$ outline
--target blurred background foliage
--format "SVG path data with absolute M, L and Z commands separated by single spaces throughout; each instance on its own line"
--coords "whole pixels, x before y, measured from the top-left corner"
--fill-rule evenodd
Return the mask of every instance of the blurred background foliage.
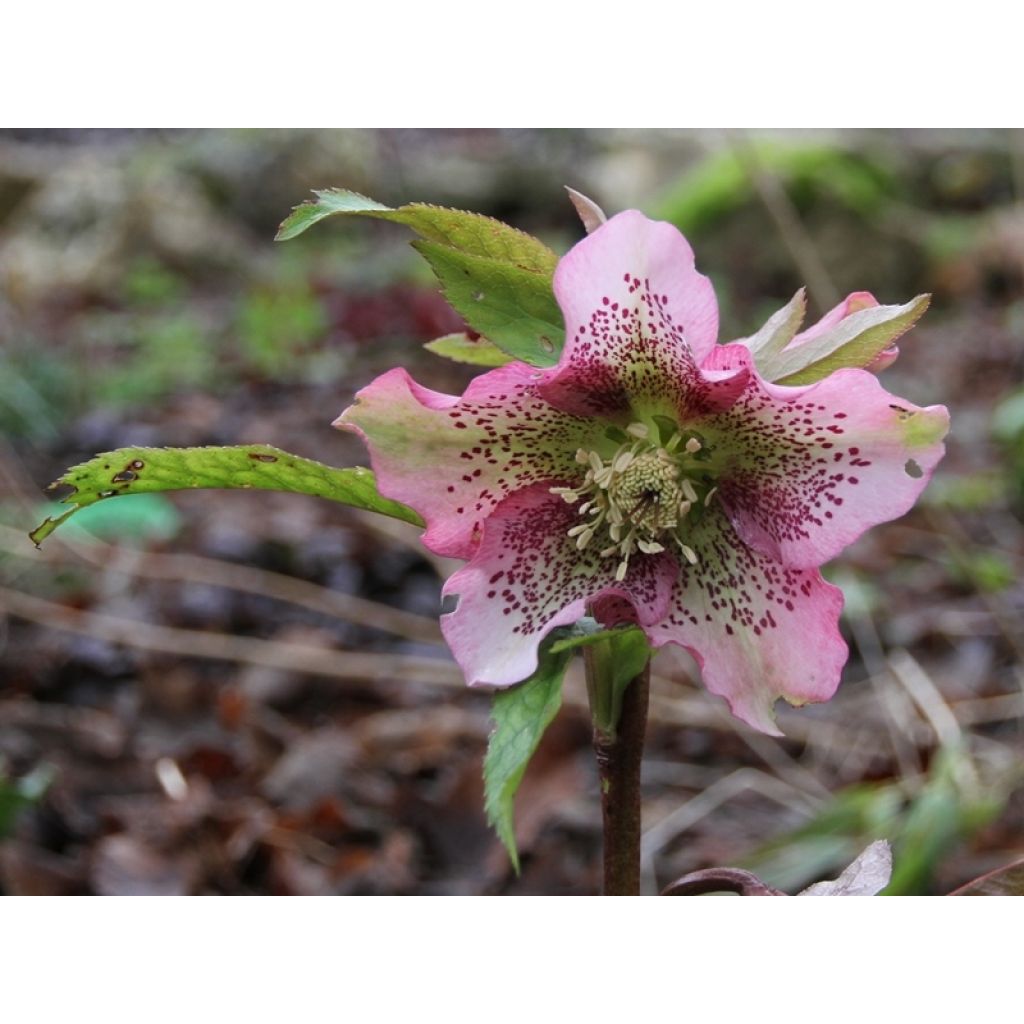
M 948 455 L 919 508 L 898 523 L 873 530 L 828 571 L 845 590 L 852 655 L 839 696 L 830 705 L 780 715 L 787 741 L 765 740 L 729 719 L 679 651 L 659 657 L 646 774 L 645 883 L 650 891 L 695 868 L 735 862 L 790 890 L 838 870 L 874 838 L 889 838 L 897 852 L 893 893 L 939 893 L 1024 854 L 1022 778 L 1024 422 L 1024 139 L 1006 132 L 860 131 L 744 135 L 657 131 L 403 130 L 374 131 L 0 131 L 0 681 L 0 888 L 9 892 L 587 892 L 597 889 L 599 820 L 579 683 L 525 779 L 518 805 L 523 876 L 516 880 L 482 819 L 479 770 L 488 728 L 486 696 L 465 693 L 436 633 L 438 579 L 450 568 L 423 554 L 412 531 L 289 495 L 142 495 L 93 506 L 39 555 L 23 535 L 47 511 L 42 487 L 68 465 L 101 450 L 132 444 L 270 443 L 337 465 L 366 461 L 358 444 L 328 427 L 359 386 L 399 362 L 431 388 L 460 391 L 472 372 L 422 351 L 423 342 L 461 328 L 397 225 L 331 222 L 286 245 L 270 241 L 282 217 L 315 187 L 346 186 L 387 202 L 426 201 L 489 213 L 566 250 L 582 233 L 562 188 L 572 184 L 613 212 L 633 205 L 679 225 L 719 292 L 724 340 L 749 334 L 805 283 L 815 318 L 850 291 L 869 290 L 892 304 L 931 291 L 934 305 L 883 379 L 892 391 L 920 404 L 947 403 L 954 417 Z M 314 671 L 287 670 L 299 649 Z

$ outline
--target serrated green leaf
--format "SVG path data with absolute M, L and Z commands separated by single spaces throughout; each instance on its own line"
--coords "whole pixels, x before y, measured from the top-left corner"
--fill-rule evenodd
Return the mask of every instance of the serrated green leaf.
M 293 238 L 324 218 L 337 214 L 368 216 L 405 224 L 421 236 L 413 245 L 428 260 L 439 279 L 449 302 L 473 328 L 510 356 L 541 367 L 555 364 L 565 339 L 561 312 L 553 296 L 552 279 L 558 256 L 536 238 L 484 215 L 416 203 L 392 209 L 357 193 L 334 189 L 316 192 L 317 199 L 296 208 L 281 226 L 277 240 Z
M 443 336 L 425 344 L 424 348 L 435 354 L 459 363 L 470 365 L 492 367 L 501 366 L 513 361 L 512 357 L 483 337 L 472 338 L 466 331 Z
M 427 259 L 439 280 L 446 299 L 474 330 L 485 336 L 500 349 L 515 358 L 537 366 L 550 366 L 556 363 L 564 343 L 562 314 L 546 277 L 500 261 L 459 251 L 437 243 L 419 240 L 412 245 Z
M 741 341 L 752 353 L 759 370 L 765 360 L 773 357 L 789 344 L 799 329 L 806 314 L 806 292 L 804 288 L 800 288 L 789 302 L 769 318 L 763 326 L 753 335 Z
M 485 808 L 489 820 L 505 847 L 517 874 L 520 868 L 514 829 L 514 806 L 515 796 L 527 767 L 545 731 L 561 706 L 563 677 L 572 655 L 571 650 L 556 654 L 547 651 L 542 654 L 538 669 L 530 679 L 523 683 L 495 694 L 492 709 L 495 727 L 490 737 L 484 764 Z
M 341 189 L 315 190 L 316 199 L 298 206 L 280 227 L 276 239 L 280 241 L 292 239 L 325 218 L 337 214 L 367 216 L 405 224 L 425 239 L 474 255 L 490 258 L 551 277 L 557 262 L 556 254 L 536 238 L 495 219 L 479 214 L 418 203 L 392 208 L 357 193 Z
M 157 493 L 143 494 L 125 494 L 120 502 L 104 501 L 83 508 L 66 530 L 77 540 L 87 542 L 99 539 L 126 541 L 168 540 L 177 534 L 182 524 L 182 515 L 169 499 Z M 58 502 L 48 502 L 39 511 L 39 515 L 55 517 L 62 515 L 65 511 Z
M 333 214 L 357 214 L 374 216 L 392 214 L 396 212 L 390 208 L 356 192 L 338 189 L 313 190 L 318 199 L 307 201 L 297 206 L 279 227 L 275 240 L 284 241 L 296 237 L 318 222 Z
M 312 495 L 397 518 L 416 525 L 423 525 L 421 518 L 410 508 L 379 495 L 372 472 L 361 467 L 335 468 L 264 445 L 186 448 L 126 448 L 101 454 L 67 471 L 50 488 L 66 485 L 74 490 L 61 501 L 72 506 L 60 516 L 47 519 L 28 536 L 38 545 L 75 512 L 98 501 L 124 494 L 200 488 L 235 488 L 285 491 Z
M 921 295 L 902 306 L 879 306 L 861 310 L 843 319 L 834 327 L 817 338 L 763 359 L 758 363 L 758 370 L 765 379 L 782 385 L 803 385 L 822 380 L 838 369 L 867 366 L 903 334 L 912 327 L 929 306 L 930 295 Z

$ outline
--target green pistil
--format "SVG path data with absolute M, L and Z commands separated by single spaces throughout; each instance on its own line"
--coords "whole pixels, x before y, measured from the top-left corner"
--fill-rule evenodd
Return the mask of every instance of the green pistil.
M 625 431 L 626 438 L 609 458 L 603 458 L 597 451 L 579 450 L 575 460 L 587 470 L 579 486 L 551 488 L 569 504 L 579 503 L 580 522 L 567 531 L 582 551 L 596 539 L 604 544 L 599 555 L 619 558 L 615 577 L 624 580 L 632 556 L 637 550 L 649 555 L 665 551 L 665 543 L 674 543 L 691 565 L 697 561 L 694 551 L 685 542 L 686 526 L 694 511 L 709 504 L 717 488 L 708 485 L 705 445 L 694 434 L 659 429 L 655 438 L 646 424 L 632 423 Z

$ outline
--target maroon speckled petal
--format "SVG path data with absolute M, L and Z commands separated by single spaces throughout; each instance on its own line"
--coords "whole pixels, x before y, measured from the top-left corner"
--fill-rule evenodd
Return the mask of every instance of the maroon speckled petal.
M 837 625 L 843 601 L 841 590 L 823 580 L 818 571 L 790 569 L 742 544 L 722 510 L 714 505 L 687 540 L 697 555 L 696 565 L 682 564 L 665 618 L 645 630 L 656 647 L 672 642 L 686 648 L 700 664 L 704 683 L 711 692 L 724 697 L 737 717 L 765 733 L 778 734 L 772 706 L 781 697 L 795 704 L 826 701 L 834 694 L 848 652 Z
M 718 317 L 717 305 L 710 281 L 695 270 L 693 252 L 683 236 L 670 224 L 652 221 L 634 210 L 618 214 L 576 246 L 559 262 L 554 279 L 555 293 L 565 317 L 566 342 L 559 365 L 546 375 L 539 393 L 566 412 L 624 419 L 637 412 L 687 417 L 726 407 L 742 387 L 743 381 L 730 389 L 724 383 L 707 381 L 697 369 L 716 341 Z
M 921 408 L 890 395 L 869 371 L 845 368 L 810 386 L 792 388 L 769 384 L 752 374 L 744 393 L 728 411 L 704 422 L 720 447 L 719 496 L 744 543 L 794 568 L 808 568 L 824 564 L 873 525 L 899 517 L 911 509 L 945 450 L 942 440 L 948 429 L 948 413 L 942 405 Z M 740 344 L 721 347 L 708 362 L 716 364 L 746 357 Z
M 586 421 L 558 411 L 536 395 L 536 369 L 515 362 L 475 378 L 461 399 L 422 388 L 401 368 L 387 372 L 357 394 L 355 402 L 334 424 L 358 432 L 367 444 L 381 494 L 413 507 L 426 520 L 425 545 L 439 554 L 467 559 L 472 554 L 485 518 L 509 495 L 540 481 L 567 482 L 580 476 L 574 458 L 578 447 L 589 445 L 605 425 L 599 421 Z
M 669 594 L 678 569 L 672 554 L 634 555 L 624 581 L 615 582 L 616 557 L 599 558 L 595 543 L 580 553 L 565 532 L 579 520 L 574 509 L 539 485 L 523 491 L 502 503 L 486 521 L 481 542 L 471 561 L 448 580 L 443 593 L 460 596 L 456 610 L 440 619 L 444 635 L 469 684 L 499 687 L 512 685 L 530 676 L 538 664 L 537 645 L 554 627 L 571 624 L 584 615 L 588 602 L 605 597 L 621 597 L 632 604 L 642 625 L 656 621 L 665 614 Z

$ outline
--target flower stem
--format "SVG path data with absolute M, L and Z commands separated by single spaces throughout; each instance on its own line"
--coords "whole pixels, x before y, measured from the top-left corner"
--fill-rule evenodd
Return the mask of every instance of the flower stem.
M 614 681 L 614 649 L 611 644 L 599 643 L 585 649 L 586 675 L 594 724 L 593 741 L 601 790 L 604 845 L 604 881 L 603 894 L 608 896 L 639 895 L 641 819 L 640 775 L 649 697 L 649 658 L 616 697 Z M 611 708 L 620 701 L 622 709 L 615 716 Z

